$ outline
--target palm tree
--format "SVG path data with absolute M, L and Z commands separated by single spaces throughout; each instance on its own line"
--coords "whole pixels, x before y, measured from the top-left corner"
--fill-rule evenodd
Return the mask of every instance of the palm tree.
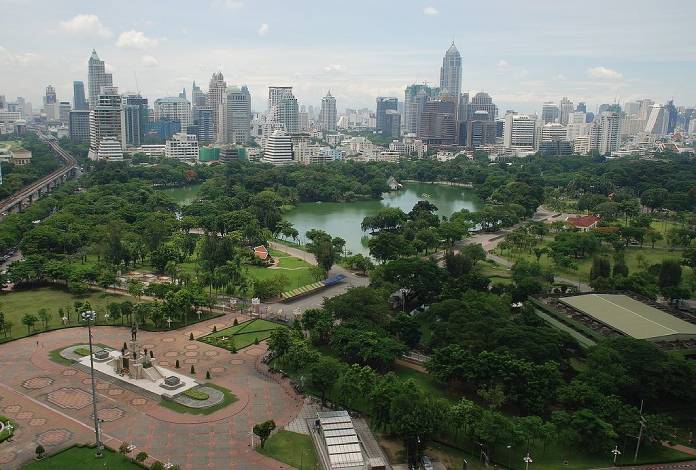
M 43 308 L 38 311 L 38 317 L 44 324 L 44 330 L 48 330 L 48 322 L 50 321 L 51 317 L 50 313 L 44 308 Z
M 22 318 L 22 322 L 26 327 L 27 325 L 27 334 L 30 334 L 33 327 L 37 320 L 38 320 L 37 317 L 32 314 L 25 314 Z

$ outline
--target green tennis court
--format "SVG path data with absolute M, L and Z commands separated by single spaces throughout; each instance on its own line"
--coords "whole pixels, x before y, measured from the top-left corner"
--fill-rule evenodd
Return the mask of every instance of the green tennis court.
M 602 323 L 629 336 L 639 339 L 648 339 L 653 341 L 683 339 L 696 337 L 696 325 L 689 323 L 670 314 L 624 295 L 616 294 L 588 294 L 558 299 L 563 303 L 592 317 Z

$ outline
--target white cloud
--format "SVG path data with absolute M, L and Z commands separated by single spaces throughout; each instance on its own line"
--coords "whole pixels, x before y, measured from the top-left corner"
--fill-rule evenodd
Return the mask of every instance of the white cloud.
M 90 14 L 80 14 L 67 21 L 61 22 L 60 25 L 61 29 L 65 32 L 83 37 L 93 37 L 108 38 L 112 35 L 111 31 L 102 24 L 98 16 Z
M 269 32 L 269 25 L 265 23 L 262 23 L 257 32 L 259 36 L 264 37 L 262 36 L 266 36 Z
M 596 67 L 590 68 L 587 72 L 589 76 L 593 78 L 608 79 L 620 79 L 624 76 L 618 71 L 601 66 Z
M 324 70 L 328 72 L 335 71 L 339 71 L 343 69 L 343 66 L 340 64 L 329 64 L 324 67 Z
M 3 46 L 0 46 L 0 64 L 5 65 L 27 65 L 37 61 L 41 58 L 38 54 L 33 53 L 29 52 L 25 53 L 18 53 L 16 54 L 11 52 Z
M 149 67 L 155 67 L 159 65 L 159 62 L 154 56 L 150 55 L 145 55 L 141 57 L 141 62 L 144 66 Z
M 500 59 L 497 64 L 497 67 L 501 69 L 506 69 L 510 67 L 510 65 L 506 60 L 502 59 Z
M 241 8 L 245 5 L 242 1 L 236 0 L 224 0 L 222 3 L 226 8 L 231 9 L 237 9 Z
M 159 39 L 148 37 L 142 31 L 129 30 L 121 33 L 116 42 L 116 46 L 122 48 L 128 48 L 143 49 L 156 46 L 159 42 Z
M 431 6 L 429 6 L 423 9 L 423 14 L 429 16 L 435 16 L 439 14 L 439 11 L 435 8 Z
M 553 77 L 555 81 L 556 80 L 561 80 L 559 81 L 567 80 L 567 77 L 563 74 L 559 73 Z

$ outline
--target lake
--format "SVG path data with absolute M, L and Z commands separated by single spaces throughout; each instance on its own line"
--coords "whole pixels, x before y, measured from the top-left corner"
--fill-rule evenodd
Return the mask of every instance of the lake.
M 448 216 L 462 209 L 476 210 L 482 204 L 472 189 L 456 186 L 422 183 L 406 183 L 404 189 L 383 194 L 382 200 L 377 200 L 343 203 L 302 203 L 284 214 L 285 219 L 293 224 L 300 234 L 301 242 L 306 242 L 305 233 L 314 228 L 322 230 L 346 240 L 346 249 L 354 253 L 370 254 L 366 244 L 369 236 L 359 228 L 364 217 L 374 214 L 384 207 L 397 207 L 408 213 L 419 200 L 427 200 L 437 206 L 439 215 Z
M 160 189 L 164 193 L 170 196 L 177 204 L 182 205 L 188 205 L 195 201 L 201 188 L 201 183 L 193 185 Z

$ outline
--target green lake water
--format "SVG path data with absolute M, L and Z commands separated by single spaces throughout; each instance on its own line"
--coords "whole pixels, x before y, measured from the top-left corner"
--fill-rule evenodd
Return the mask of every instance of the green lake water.
M 305 233 L 312 228 L 320 229 L 346 240 L 346 249 L 354 253 L 368 254 L 367 244 L 367 234 L 361 230 L 360 226 L 364 217 L 374 214 L 384 207 L 399 207 L 405 212 L 409 212 L 419 200 L 427 200 L 437 206 L 439 215 L 448 216 L 462 209 L 477 210 L 481 204 L 474 192 L 470 189 L 462 187 L 423 183 L 407 183 L 402 190 L 385 193 L 382 200 L 378 200 L 344 203 L 301 203 L 291 210 L 285 213 L 284 218 L 293 224 L 300 234 L 301 242 L 305 242 Z
M 200 183 L 194 185 L 161 189 L 161 191 L 165 193 L 171 197 L 174 201 L 180 205 L 187 205 L 192 203 L 197 197 L 201 187 Z

